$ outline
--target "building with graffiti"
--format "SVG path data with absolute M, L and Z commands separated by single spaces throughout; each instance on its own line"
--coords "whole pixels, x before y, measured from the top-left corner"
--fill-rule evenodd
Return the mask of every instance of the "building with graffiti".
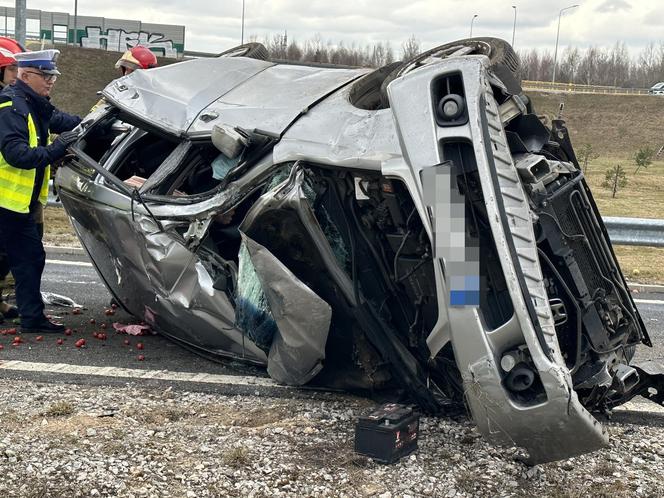
M 177 25 L 146 23 L 134 20 L 123 20 L 63 13 L 28 9 L 27 13 L 26 30 L 28 38 L 43 40 L 50 43 L 63 43 L 76 44 L 86 48 L 91 48 L 122 52 L 136 45 L 142 45 L 148 47 L 157 55 L 162 57 L 179 58 L 183 56 L 185 40 L 185 26 Z M 14 35 L 14 9 L 9 7 L 0 7 L 0 34 L 10 37 Z

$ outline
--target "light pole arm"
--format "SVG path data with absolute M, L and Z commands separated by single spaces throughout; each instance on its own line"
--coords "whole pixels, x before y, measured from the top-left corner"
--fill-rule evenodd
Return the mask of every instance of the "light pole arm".
M 553 72 L 552 83 L 555 84 L 556 79 L 557 59 L 558 47 L 560 31 L 561 20 L 563 12 L 577 7 L 580 5 L 576 4 L 564 8 L 559 11 L 559 17 L 558 21 L 556 41 L 554 53 Z
M 517 8 L 516 6 L 512 6 L 512 7 L 514 10 L 514 18 L 513 27 L 512 44 L 512 48 L 514 48 L 515 42 L 515 35 L 517 16 Z
M 241 45 L 245 44 L 244 43 L 244 38 L 245 18 L 245 0 L 242 0 L 242 8 L 241 27 Z

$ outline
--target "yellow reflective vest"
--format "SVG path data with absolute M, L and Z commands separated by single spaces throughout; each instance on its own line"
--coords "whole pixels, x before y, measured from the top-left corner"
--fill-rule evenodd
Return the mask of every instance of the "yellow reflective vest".
M 0 207 L 19 213 L 27 213 L 29 212 L 36 176 L 36 169 L 25 169 L 15 168 L 7 162 L 0 151 Z M 31 114 L 28 114 L 27 121 L 29 140 L 29 147 L 33 148 L 38 146 L 38 137 L 35 124 Z M 50 177 L 50 165 L 45 168 L 43 180 L 40 190 L 39 197 L 39 201 L 45 206 L 47 202 L 48 192 L 48 184 Z M 0 109 L 6 107 L 11 107 L 12 101 L 0 103 Z

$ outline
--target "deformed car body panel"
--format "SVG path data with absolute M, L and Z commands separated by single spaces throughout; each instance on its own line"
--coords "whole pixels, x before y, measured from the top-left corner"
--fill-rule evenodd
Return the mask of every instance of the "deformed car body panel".
M 325 69 L 310 67 L 276 65 L 265 61 L 239 57 L 224 57 L 197 61 L 188 61 L 146 72 L 135 72 L 110 84 L 103 92 L 104 97 L 127 112 L 140 119 L 146 120 L 168 132 L 177 135 L 187 133 L 193 136 L 208 136 L 215 124 L 230 123 L 241 128 L 256 129 L 271 135 L 281 135 L 300 114 L 305 114 L 312 104 L 367 72 L 360 69 Z M 210 85 L 191 85 L 192 81 L 210 82 Z
M 342 69 L 328 70 L 312 67 L 277 65 L 268 68 L 230 90 L 206 108 L 204 113 L 220 116 L 213 121 L 195 120 L 186 132 L 191 135 L 202 135 L 209 134 L 214 123 L 231 123 L 235 126 L 247 129 L 256 129 L 267 134 L 279 136 L 302 114 L 306 114 L 312 104 L 362 75 L 366 70 L 352 70 Z
M 266 295 L 272 315 L 277 325 L 277 330 L 270 346 L 267 363 L 267 370 L 271 377 L 280 382 L 291 385 L 304 385 L 320 372 L 325 355 L 325 348 L 332 315 L 331 307 L 305 285 L 282 263 L 264 247 L 243 234 L 243 241 Z
M 139 118 L 143 118 L 166 131 L 177 135 L 186 131 L 203 109 L 227 92 L 253 76 L 274 65 L 269 62 L 245 58 L 224 58 L 221 63 L 216 59 L 201 59 L 193 61 L 184 61 L 175 65 L 170 65 L 148 71 L 137 71 L 114 81 L 104 89 L 103 95 L 111 103 L 122 106 L 125 111 Z M 192 85 L 193 81 L 201 84 Z
M 72 214 L 76 232 L 109 290 L 128 311 L 164 333 L 180 341 L 216 354 L 258 363 L 265 363 L 266 354 L 253 343 L 245 340 L 244 334 L 233 326 L 233 307 L 224 293 L 213 288 L 214 281 L 199 259 L 177 239 L 159 230 L 153 219 L 145 213 L 132 212 L 128 203 L 125 211 L 98 204 L 92 205 L 87 201 L 62 189 L 61 199 L 68 212 Z M 102 230 L 89 227 L 105 227 Z

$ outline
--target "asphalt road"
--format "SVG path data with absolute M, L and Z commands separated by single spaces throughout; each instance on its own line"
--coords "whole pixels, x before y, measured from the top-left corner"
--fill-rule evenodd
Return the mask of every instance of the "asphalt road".
M 55 380 L 65 383 L 69 380 L 98 384 L 126 383 L 129 378 L 141 378 L 141 373 L 170 372 L 221 376 L 217 383 L 206 381 L 197 382 L 195 377 L 182 382 L 175 376 L 163 375 L 159 378 L 144 378 L 140 381 L 158 386 L 186 384 L 187 389 L 222 390 L 233 392 L 282 391 L 287 389 L 269 383 L 264 369 L 228 361 L 210 361 L 159 335 L 138 337 L 116 334 L 112 323 L 137 323 L 119 308 L 112 317 L 105 314 L 110 302 L 110 296 L 86 256 L 49 251 L 42 286 L 43 291 L 66 295 L 85 308 L 80 315 L 73 315 L 68 308 L 48 306 L 49 312 L 74 331 L 71 336 L 46 334 L 40 342 L 35 335 L 23 335 L 25 342 L 12 347 L 13 335 L 0 335 L 0 362 L 19 362 L 15 370 L 0 369 L 0 377 L 17 377 L 44 381 Z M 642 294 L 635 296 L 644 321 L 650 334 L 654 347 L 639 346 L 636 355 L 637 360 L 658 359 L 664 361 L 664 294 Z M 82 369 L 72 376 L 73 368 L 64 368 L 59 373 L 32 366 L 61 364 L 92 367 L 88 370 Z M 77 348 L 74 344 L 79 337 L 86 340 L 85 348 Z M 100 340 L 92 336 L 96 332 L 106 332 L 107 340 Z M 240 381 L 226 383 L 223 376 L 236 376 Z M 263 384 L 254 386 L 249 377 L 260 379 Z M 131 369 L 131 375 L 125 377 L 121 369 Z M 65 339 L 62 345 L 55 344 L 57 339 Z M 143 350 L 136 349 L 139 342 L 143 344 Z M 5 322 L 0 329 L 12 327 Z M 296 395 L 293 389 L 287 395 Z
M 65 295 L 84 308 L 80 314 L 72 314 L 71 308 L 47 306 L 47 312 L 56 320 L 72 329 L 72 335 L 44 334 L 39 341 L 37 334 L 23 334 L 24 342 L 17 346 L 12 345 L 15 335 L 0 335 L 0 364 L 10 362 L 21 363 L 20 368 L 13 370 L 0 369 L 0 377 L 30 379 L 41 381 L 69 381 L 96 384 L 121 384 L 141 376 L 141 370 L 148 377 L 155 372 L 162 373 L 161 378 L 141 378 L 141 382 L 160 387 L 182 384 L 188 389 L 220 391 L 219 386 L 209 381 L 220 381 L 213 377 L 197 383 L 195 376 L 189 375 L 187 380 L 178 380 L 185 373 L 218 376 L 254 377 L 268 381 L 265 370 L 233 361 L 211 361 L 160 335 L 134 336 L 116 333 L 112 323 L 129 324 L 139 322 L 118 308 L 112 316 L 107 316 L 111 298 L 86 255 L 49 252 L 42 282 L 42 291 Z M 224 385 L 223 390 L 230 392 L 253 393 L 257 391 L 272 391 L 285 389 L 277 386 L 248 386 L 241 381 Z M 46 365 L 47 370 L 58 364 L 93 367 L 89 369 L 62 367 L 61 372 L 45 371 L 33 365 Z M 16 326 L 6 320 L 0 330 L 6 330 Z M 82 338 L 86 340 L 85 346 L 77 349 L 75 342 Z M 93 333 L 106 333 L 106 340 L 96 339 Z M 131 369 L 130 376 L 124 376 L 121 369 Z M 65 341 L 61 346 L 56 343 L 58 339 Z M 170 376 L 164 373 L 175 373 Z

